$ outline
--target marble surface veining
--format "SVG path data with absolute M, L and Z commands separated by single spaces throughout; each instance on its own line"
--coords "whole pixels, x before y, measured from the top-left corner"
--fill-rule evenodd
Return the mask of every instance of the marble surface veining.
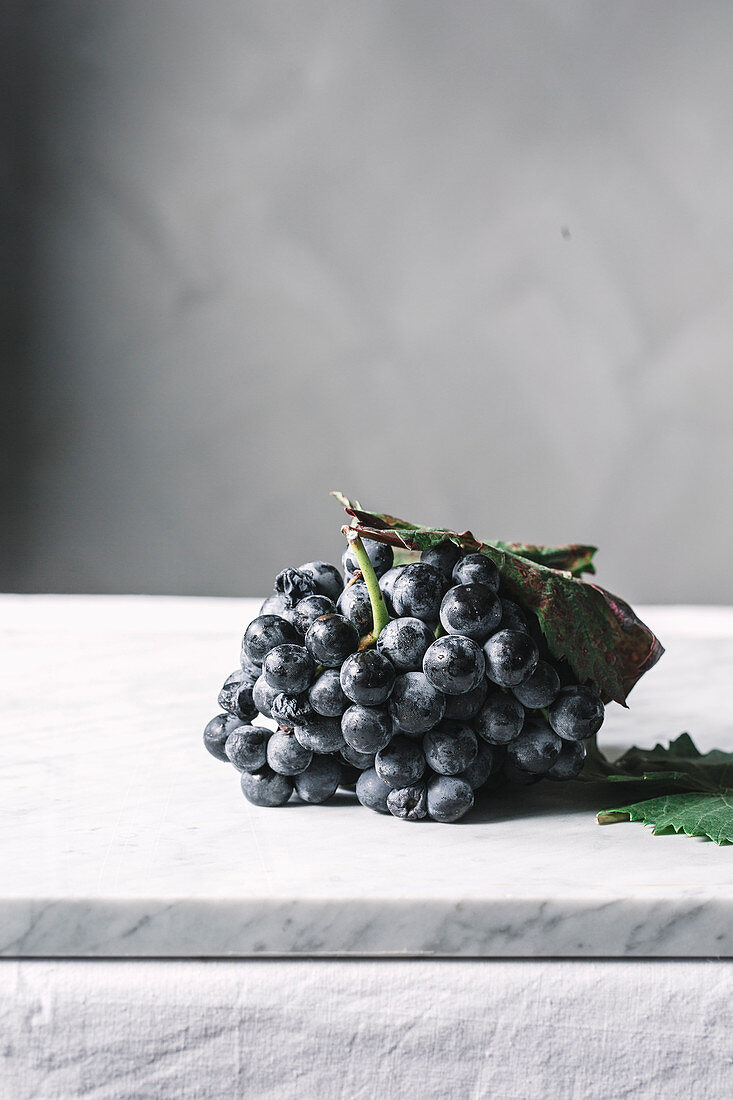
M 237 772 L 205 753 L 200 731 L 216 710 L 217 688 L 237 663 L 240 634 L 259 601 L 141 597 L 2 596 L 0 600 L 0 718 L 3 752 L 0 762 L 0 954 L 7 956 L 188 956 L 333 954 L 503 956 L 733 956 L 733 849 L 679 836 L 655 837 L 640 825 L 596 826 L 597 796 L 584 792 L 570 804 L 564 786 L 548 784 L 485 801 L 459 825 L 409 824 L 365 811 L 346 791 L 325 807 L 296 804 L 272 811 L 250 806 L 240 794 Z M 632 693 L 630 711 L 611 706 L 601 738 L 607 748 L 653 743 L 689 728 L 702 748 L 733 747 L 728 707 L 733 644 L 733 608 L 649 608 L 641 611 L 667 647 L 667 654 Z

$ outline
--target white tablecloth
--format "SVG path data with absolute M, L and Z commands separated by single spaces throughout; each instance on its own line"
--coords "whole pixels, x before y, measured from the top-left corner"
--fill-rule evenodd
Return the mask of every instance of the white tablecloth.
M 733 963 L 656 960 L 290 960 L 0 961 L 0 1094 L 4 1100 L 123 1100 L 217 1100 L 238 1097 L 284 1100 L 372 1099 L 463 1100 L 484 1097 L 510 1100 L 541 1096 L 553 1100 L 618 1100 L 623 1097 L 681 1100 L 727 1100 L 733 1093 L 732 986 Z

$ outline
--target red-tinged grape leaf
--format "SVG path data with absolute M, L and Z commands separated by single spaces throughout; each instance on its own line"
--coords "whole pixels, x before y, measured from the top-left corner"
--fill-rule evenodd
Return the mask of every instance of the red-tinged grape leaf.
M 556 659 L 566 659 L 580 682 L 590 681 L 596 685 L 605 701 L 614 700 L 625 706 L 627 696 L 642 674 L 655 664 L 664 651 L 657 638 L 624 601 L 601 588 L 573 576 L 569 570 L 561 570 L 523 556 L 509 548 L 513 544 L 479 541 L 470 531 L 456 532 L 447 529 L 421 527 L 355 506 L 339 494 L 346 511 L 357 521 L 355 527 L 363 537 L 411 550 L 423 550 L 449 539 L 466 550 L 485 554 L 497 564 L 504 589 L 511 598 L 536 615 L 551 652 Z
M 570 544 L 562 547 L 542 546 L 514 542 L 510 543 L 495 541 L 490 545 L 550 567 L 578 575 L 585 573 L 593 574 L 596 570 L 591 560 L 597 551 L 596 547 L 579 544 Z M 378 528 L 384 530 L 407 530 L 417 537 L 418 532 L 428 532 L 433 536 L 437 533 L 438 539 L 433 537 L 419 549 L 424 549 L 446 539 L 456 540 L 456 534 L 447 529 L 426 528 L 386 514 L 366 512 L 358 501 L 352 501 L 341 493 L 335 491 L 330 494 L 340 502 L 346 511 L 366 527 Z
M 368 526 L 374 521 L 378 527 L 395 529 L 406 528 L 411 529 L 416 525 L 392 516 L 366 512 L 362 510 L 358 501 L 351 500 L 338 491 L 333 491 L 329 493 L 342 505 L 347 513 L 358 519 L 360 515 L 364 516 Z
M 622 821 L 639 821 L 652 826 L 654 835 L 671 832 L 682 832 L 692 837 L 707 837 L 719 845 L 733 843 L 733 790 L 677 792 L 600 811 L 597 816 L 598 824 L 610 824 Z
M 540 546 L 513 542 L 509 543 L 495 541 L 490 544 L 495 547 L 557 570 L 569 572 L 574 576 L 579 576 L 584 573 L 595 574 L 595 569 L 592 560 L 597 551 L 597 547 L 578 544 L 570 544 L 562 547 Z

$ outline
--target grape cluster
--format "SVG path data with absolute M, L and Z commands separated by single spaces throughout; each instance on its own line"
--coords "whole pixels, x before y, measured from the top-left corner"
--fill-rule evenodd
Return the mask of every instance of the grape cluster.
M 422 553 L 420 561 L 395 567 L 391 546 L 364 539 L 363 544 L 390 618 L 375 639 L 372 600 L 351 545 L 343 555 L 343 572 L 320 560 L 284 570 L 242 639 L 240 667 L 227 678 L 217 699 L 222 710 L 204 729 L 204 743 L 211 754 L 236 766 L 245 798 L 259 806 L 283 806 L 295 792 L 305 803 L 325 803 L 341 787 L 354 791 L 362 806 L 406 820 L 457 821 L 473 807 L 477 791 L 494 789 L 503 782 L 526 785 L 542 779 L 569 780 L 581 772 L 586 754 L 584 741 L 599 730 L 605 710 L 595 687 L 575 683 L 566 662 L 552 659 L 535 617 L 503 594 L 496 565 L 485 555 L 465 552 L 448 540 Z M 259 715 L 271 725 L 254 724 Z

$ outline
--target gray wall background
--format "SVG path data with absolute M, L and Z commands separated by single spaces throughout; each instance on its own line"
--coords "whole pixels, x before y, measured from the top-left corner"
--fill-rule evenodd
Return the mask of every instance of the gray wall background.
M 16 398 L 6 471 L 11 471 L 4 587 L 19 590 L 259 594 L 282 565 L 339 554 L 341 513 L 326 491 L 338 487 L 377 508 L 502 539 L 597 542 L 601 583 L 633 600 L 730 602 L 733 310 L 733 5 L 727 2 L 407 2 L 55 0 L 18 5 L 11 140 L 17 161 L 11 360 Z

